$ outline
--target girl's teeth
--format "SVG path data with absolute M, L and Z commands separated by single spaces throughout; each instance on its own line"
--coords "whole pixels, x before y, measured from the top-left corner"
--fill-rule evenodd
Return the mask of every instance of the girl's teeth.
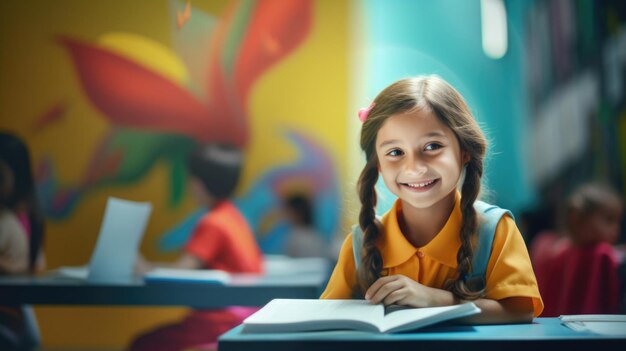
M 416 183 L 410 184 L 412 183 L 407 183 L 407 184 L 409 187 L 418 188 L 424 187 L 429 185 L 433 183 L 434 183 L 435 180 L 431 180 L 426 182 L 420 183 Z

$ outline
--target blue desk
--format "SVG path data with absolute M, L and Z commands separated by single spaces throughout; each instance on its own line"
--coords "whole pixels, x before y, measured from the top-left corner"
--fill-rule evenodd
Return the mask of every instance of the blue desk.
M 228 285 L 209 284 L 189 282 L 155 283 L 145 284 L 141 278 L 120 284 L 95 284 L 77 280 L 48 277 L 0 277 L 0 305 L 102 305 L 167 306 L 186 306 L 196 308 L 218 308 L 228 306 L 261 306 L 275 298 L 318 298 L 326 283 L 328 275 L 324 273 L 310 273 L 306 274 L 273 276 L 234 275 Z
M 219 351 L 260 350 L 270 350 L 274 351 L 291 350 L 305 351 L 310 350 L 339 350 L 378 351 L 382 350 L 479 351 L 503 350 L 510 351 L 562 350 L 573 351 L 626 350 L 626 330 L 623 336 L 616 337 L 576 332 L 561 324 L 557 318 L 538 318 L 531 324 L 476 326 L 441 325 L 422 329 L 417 332 L 396 334 L 378 334 L 349 331 L 336 331 L 297 333 L 257 334 L 243 334 L 241 325 L 219 337 Z

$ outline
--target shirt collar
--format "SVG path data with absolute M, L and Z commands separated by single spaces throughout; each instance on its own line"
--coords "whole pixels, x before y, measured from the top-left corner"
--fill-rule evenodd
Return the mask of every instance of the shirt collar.
M 439 233 L 427 244 L 420 248 L 416 248 L 408 241 L 400 229 L 397 215 L 402 205 L 400 199 L 397 199 L 393 206 L 383 217 L 381 221 L 385 230 L 380 242 L 380 249 L 383 260 L 383 266 L 386 268 L 397 266 L 405 262 L 413 256 L 418 250 L 423 252 L 427 256 L 432 258 L 452 268 L 457 268 L 457 253 L 461 244 L 459 235 L 461 226 L 462 216 L 460 208 L 460 193 L 457 192 L 455 198 L 455 204 L 451 214 L 446 223 Z

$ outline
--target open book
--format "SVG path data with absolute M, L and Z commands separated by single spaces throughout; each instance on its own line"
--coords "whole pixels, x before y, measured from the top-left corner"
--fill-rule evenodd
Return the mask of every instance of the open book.
M 230 280 L 230 276 L 227 272 L 220 270 L 198 269 L 185 269 L 163 268 L 156 268 L 144 274 L 144 281 L 147 283 L 181 282 L 186 282 L 212 284 L 218 284 L 222 285 L 228 283 Z
M 274 299 L 254 314 L 243 321 L 243 333 L 294 332 L 328 330 L 339 330 L 343 329 L 369 331 L 381 333 L 392 333 L 416 329 L 437 323 L 479 313 L 480 309 L 471 303 L 450 306 L 426 308 L 409 308 L 397 306 L 393 306 L 386 309 L 382 304 L 374 305 L 365 300 L 325 300 L 303 299 Z

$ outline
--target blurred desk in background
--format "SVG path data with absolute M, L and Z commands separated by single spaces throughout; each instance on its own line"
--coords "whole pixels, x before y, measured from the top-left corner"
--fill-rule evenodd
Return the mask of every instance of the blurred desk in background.
M 29 277 L 0 277 L 0 305 L 108 305 L 137 306 L 185 306 L 195 308 L 217 308 L 229 306 L 262 306 L 274 298 L 318 298 L 324 288 L 328 278 L 330 263 L 320 260 L 278 258 L 274 257 L 268 267 L 267 273 L 263 275 L 232 274 L 230 281 L 226 284 L 181 281 L 156 283 L 147 283 L 140 277 L 121 283 L 97 283 L 55 276 Z
M 76 280 L 53 277 L 0 277 L 0 305 L 121 305 L 152 306 L 184 306 L 196 308 L 215 308 L 229 306 L 261 306 L 275 298 L 318 298 L 328 278 L 326 274 L 311 273 L 292 276 L 284 275 L 278 277 L 268 276 L 234 275 L 229 283 L 224 285 L 193 282 L 145 283 L 140 277 L 125 284 L 99 284 Z

